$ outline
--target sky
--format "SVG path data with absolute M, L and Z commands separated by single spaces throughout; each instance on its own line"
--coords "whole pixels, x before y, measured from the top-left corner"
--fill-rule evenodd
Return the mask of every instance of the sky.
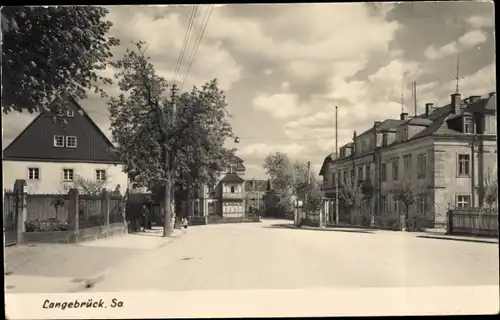
M 494 9 L 492 2 L 438 2 L 248 5 L 240 4 L 218 5 L 214 7 L 189 72 L 185 78 L 183 91 L 216 78 L 226 94 L 233 130 L 240 138 L 240 144 L 228 143 L 228 147 L 236 148 L 247 169 L 246 178 L 267 179 L 262 164 L 268 153 L 284 152 L 296 161 L 310 161 L 316 174 L 327 154 L 335 151 L 335 106 L 338 106 L 338 147 L 351 141 L 354 129 L 360 133 L 373 126 L 373 122 L 391 118 L 400 118 L 402 92 L 405 112 L 414 113 L 411 84 L 414 80 L 417 84 L 417 113 L 424 112 L 425 103 L 446 104 L 456 89 L 457 57 L 460 56 L 459 79 L 461 96 L 485 95 L 495 90 Z M 148 44 L 148 52 L 158 73 L 170 81 L 173 77 L 193 6 L 170 6 L 109 6 L 108 18 L 114 25 L 109 35 L 121 38 L 121 46 L 114 49 L 116 57 L 120 57 L 132 41 L 145 40 Z M 80 103 L 103 131 L 110 137 L 107 102 L 94 94 Z M 33 115 L 15 113 L 3 117 L 3 146 L 7 145 L 33 119 Z M 186 74 L 188 62 L 209 6 L 199 5 L 191 36 L 176 81 L 181 82 Z M 119 95 L 119 90 L 114 85 L 103 88 L 111 95 Z M 105 73 L 111 76 L 114 72 L 110 67 Z

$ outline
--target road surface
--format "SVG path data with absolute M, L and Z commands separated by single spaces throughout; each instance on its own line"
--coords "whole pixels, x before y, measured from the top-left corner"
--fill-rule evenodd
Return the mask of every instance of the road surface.
M 498 285 L 499 277 L 498 244 L 420 238 L 411 233 L 384 231 L 330 231 L 289 229 L 279 225 L 290 222 L 276 221 L 266 221 L 262 223 L 216 225 L 190 227 L 185 235 L 165 246 L 147 251 L 110 269 L 102 279 L 86 291 L 165 290 L 285 289 L 308 288 L 431 286 L 465 286 Z

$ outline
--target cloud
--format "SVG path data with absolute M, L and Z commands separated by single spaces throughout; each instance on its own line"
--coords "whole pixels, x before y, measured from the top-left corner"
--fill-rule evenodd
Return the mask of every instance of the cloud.
M 474 30 L 465 34 L 459 38 L 458 43 L 462 45 L 465 48 L 470 48 L 482 43 L 486 42 L 487 38 L 487 36 L 484 31 L 478 30 Z
M 276 93 L 278 94 L 267 95 L 267 94 L 259 96 L 253 100 L 253 105 L 255 110 L 267 112 L 269 114 L 274 118 L 283 119 L 287 118 L 301 114 L 301 107 L 299 103 L 298 95 L 291 93 Z
M 456 42 L 452 42 L 452 43 L 447 44 L 437 49 L 433 46 L 428 47 L 425 51 L 424 54 L 427 59 L 434 60 L 439 59 L 446 56 L 452 55 L 457 53 L 458 51 L 457 43 Z
M 485 16 L 471 16 L 466 20 L 468 24 L 475 28 L 479 28 L 492 27 L 494 26 L 494 19 L 493 17 Z
M 424 54 L 427 59 L 433 60 L 440 59 L 444 57 L 458 53 L 460 51 L 475 47 L 476 46 L 487 41 L 487 36 L 485 32 L 481 30 L 473 30 L 461 36 L 458 41 L 454 41 L 443 46 L 437 49 L 433 46 L 428 47 L 425 51 Z
M 265 158 L 269 154 L 277 152 L 282 152 L 287 153 L 290 157 L 295 158 L 300 156 L 300 154 L 306 151 L 306 147 L 303 145 L 295 143 L 287 144 L 274 144 L 260 143 L 256 143 L 245 146 L 237 151 L 237 155 L 243 157 Z

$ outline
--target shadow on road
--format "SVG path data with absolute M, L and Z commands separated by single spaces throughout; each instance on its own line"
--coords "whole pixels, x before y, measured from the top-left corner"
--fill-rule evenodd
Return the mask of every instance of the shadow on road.
M 302 230 L 302 231 L 306 230 L 307 231 L 320 231 L 339 232 L 356 233 L 373 234 L 374 232 L 364 230 L 344 229 L 322 228 L 310 228 L 306 227 L 300 228 L 294 228 L 292 224 L 271 224 L 273 225 L 263 226 L 263 228 L 280 229 Z
M 422 236 L 417 236 L 417 238 L 431 239 L 440 240 L 456 241 L 469 242 L 482 243 L 486 243 L 498 245 L 498 241 L 492 241 L 477 239 L 456 238 L 446 237 L 435 236 L 427 235 L 420 235 Z

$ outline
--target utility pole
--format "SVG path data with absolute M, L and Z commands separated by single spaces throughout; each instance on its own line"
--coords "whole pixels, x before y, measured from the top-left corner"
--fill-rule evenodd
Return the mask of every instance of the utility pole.
M 170 154 L 166 145 L 167 141 L 166 140 L 167 135 L 165 133 L 163 144 L 164 159 L 166 160 L 164 164 L 164 168 L 166 175 L 166 180 L 164 192 L 165 213 L 164 218 L 164 227 L 163 236 L 166 237 L 171 235 L 173 231 L 173 227 L 172 220 L 174 216 L 171 205 L 172 184 L 171 165 L 171 160 Z M 173 117 L 175 116 L 176 112 L 176 94 L 177 88 L 175 84 L 173 84 L 171 89 L 171 93 L 172 113 L 167 119 L 168 120 L 166 124 L 167 128 L 164 128 L 164 131 L 170 130 L 174 121 Z
M 305 205 L 304 203 L 305 208 L 309 209 L 309 205 L 308 204 L 309 199 L 310 181 L 310 161 L 308 161 L 307 164 L 307 178 L 306 185 L 307 185 L 305 197 Z M 306 216 L 307 214 L 307 209 L 306 211 Z
M 335 183 L 335 220 L 336 226 L 339 226 L 339 189 L 338 191 L 339 185 L 339 171 L 337 167 L 336 166 Z M 335 142 L 336 158 L 337 164 L 339 159 L 338 150 L 338 106 L 336 106 L 335 109 Z
M 416 80 L 413 84 L 414 99 L 413 103 L 414 101 L 414 115 L 416 118 L 417 114 L 417 87 Z

